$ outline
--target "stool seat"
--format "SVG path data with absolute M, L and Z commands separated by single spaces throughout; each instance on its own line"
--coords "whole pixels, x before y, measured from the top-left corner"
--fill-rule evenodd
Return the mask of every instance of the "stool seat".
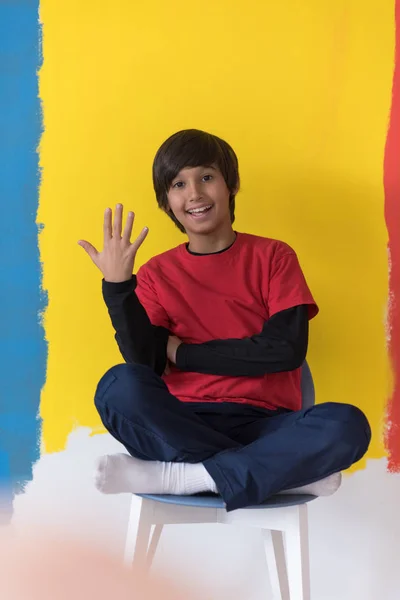
M 183 496 L 177 495 L 136 494 L 140 497 L 162 503 L 168 504 L 202 508 L 218 508 L 225 509 L 225 504 L 223 500 L 220 496 L 211 494 L 197 495 L 185 495 Z M 316 496 L 303 494 L 279 494 L 271 497 L 260 505 L 246 507 L 246 509 L 270 509 L 301 505 L 308 503 L 316 498 Z

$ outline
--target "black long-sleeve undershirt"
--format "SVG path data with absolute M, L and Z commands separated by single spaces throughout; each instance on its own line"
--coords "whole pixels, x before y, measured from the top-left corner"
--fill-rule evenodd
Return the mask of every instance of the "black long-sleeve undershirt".
M 265 374 L 293 370 L 301 366 L 306 356 L 308 341 L 308 307 L 303 304 L 275 313 L 265 324 L 260 333 L 243 339 L 214 340 L 200 344 L 190 344 L 182 343 L 177 352 L 176 365 L 179 370 L 209 374 L 231 376 L 261 376 Z M 111 283 L 103 280 L 103 296 L 109 312 L 120 352 L 127 363 L 135 363 L 149 365 L 159 376 L 164 372 L 167 361 L 167 345 L 170 332 L 164 327 L 153 326 L 135 291 L 137 283 L 134 275 L 130 280 L 120 283 Z

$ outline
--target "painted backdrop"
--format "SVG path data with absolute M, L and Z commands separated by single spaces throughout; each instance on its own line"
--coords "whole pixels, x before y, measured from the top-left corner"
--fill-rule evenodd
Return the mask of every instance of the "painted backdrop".
M 76 243 L 82 236 L 100 244 L 103 208 L 121 201 L 137 213 L 138 229 L 147 224 L 151 229 L 136 266 L 184 239 L 157 207 L 151 185 L 151 163 L 158 145 L 175 130 L 188 127 L 204 128 L 227 139 L 238 152 L 243 186 L 237 201 L 237 229 L 285 240 L 295 248 L 322 312 L 312 327 L 309 359 L 314 372 L 318 401 L 353 402 L 366 412 L 373 426 L 373 440 L 367 459 L 387 457 L 390 471 L 399 471 L 398 430 L 400 420 L 399 379 L 399 238 L 395 225 L 400 221 L 398 160 L 400 135 L 399 74 L 395 69 L 395 0 L 380 2 L 353 0 L 268 3 L 219 0 L 198 7 L 179 0 L 172 6 L 156 0 L 147 3 L 41 0 L 44 60 L 42 65 L 37 1 L 2 3 L 0 25 L 2 77 L 0 154 L 3 224 L 1 260 L 5 293 L 1 294 L 2 335 L 0 434 L 3 478 L 11 476 L 17 489 L 31 478 L 32 463 L 42 454 L 64 450 L 70 432 L 83 425 L 95 433 L 103 432 L 92 401 L 95 384 L 105 370 L 120 359 L 100 293 L 100 277 Z M 41 231 L 37 247 L 37 226 Z
M 362 0 L 262 2 L 258 0 L 206 0 L 201 3 L 117 0 L 41 0 L 0 1 L 0 187 L 2 231 L 0 237 L 0 487 L 21 491 L 14 499 L 13 525 L 24 532 L 32 523 L 64 528 L 121 555 L 129 510 L 129 495 L 103 496 L 95 490 L 91 479 L 93 460 L 101 454 L 122 451 L 117 442 L 104 434 L 92 403 L 97 380 L 108 367 L 120 360 L 101 295 L 100 276 L 76 243 L 82 237 L 101 244 L 103 208 L 121 201 L 137 212 L 138 229 L 147 224 L 151 230 L 136 265 L 185 239 L 157 208 L 151 184 L 151 164 L 158 145 L 175 130 L 188 127 L 204 128 L 226 138 L 236 149 L 241 164 L 242 188 L 237 200 L 237 229 L 283 239 L 295 248 L 322 312 L 312 324 L 309 358 L 314 373 L 318 401 L 354 402 L 368 414 L 374 433 L 369 453 L 334 496 L 311 503 L 309 511 L 312 591 L 314 600 L 399 600 L 400 574 L 392 565 L 399 548 L 398 500 L 400 492 L 400 233 L 400 105 L 399 38 L 400 0 Z M 190 573 L 193 582 L 206 586 L 204 597 L 257 600 L 269 597 L 261 542 L 251 531 L 238 534 L 230 528 L 194 527 L 190 530 L 171 527 L 163 537 L 158 558 L 171 572 Z M 11 495 L 0 495 L 11 509 Z

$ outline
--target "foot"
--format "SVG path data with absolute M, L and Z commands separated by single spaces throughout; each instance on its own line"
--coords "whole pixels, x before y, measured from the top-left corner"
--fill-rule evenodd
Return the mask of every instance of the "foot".
M 159 494 L 190 495 L 202 492 L 216 492 L 216 485 L 201 462 L 196 464 L 149 461 L 144 461 L 126 454 L 104 455 L 97 461 L 95 477 L 95 485 L 98 490 L 106 494 L 130 493 L 137 494 Z
M 342 473 L 335 473 L 325 478 L 315 482 L 304 486 L 287 490 L 281 492 L 281 494 L 308 494 L 316 496 L 328 496 L 333 494 L 337 491 L 341 484 L 342 478 Z

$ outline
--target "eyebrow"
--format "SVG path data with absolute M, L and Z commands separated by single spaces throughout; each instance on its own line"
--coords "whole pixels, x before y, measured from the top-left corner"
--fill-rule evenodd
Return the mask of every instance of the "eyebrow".
M 187 167 L 183 168 L 172 180 L 171 182 L 171 186 L 175 181 L 180 179 L 180 173 L 186 168 L 197 168 L 210 169 L 217 172 L 218 168 L 212 165 L 200 165 L 197 167 Z

